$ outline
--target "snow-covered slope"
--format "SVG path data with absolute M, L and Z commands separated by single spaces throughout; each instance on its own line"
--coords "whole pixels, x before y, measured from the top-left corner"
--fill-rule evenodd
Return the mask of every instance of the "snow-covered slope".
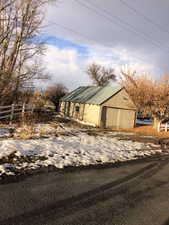
M 99 136 L 91 136 L 85 133 L 79 132 L 73 135 L 60 135 L 57 137 L 52 137 L 47 139 L 25 140 L 9 140 L 9 139 L 0 141 L 0 161 L 5 158 L 6 159 L 5 163 L 1 162 L 0 169 L 0 174 L 7 173 L 11 173 L 13 170 L 13 168 L 20 169 L 35 169 L 42 166 L 47 166 L 52 165 L 58 168 L 63 168 L 67 166 L 94 165 L 94 164 L 107 163 L 112 162 L 133 160 L 134 159 L 151 155 L 161 151 L 159 146 L 154 146 L 158 149 L 154 150 L 151 150 L 152 147 L 151 144 L 145 144 L 137 142 L 127 141 L 123 140 L 119 140 L 115 137 L 109 137 L 105 135 Z M 10 160 L 8 163 L 8 158 L 12 153 L 15 155 L 11 164 Z M 32 161 L 24 160 L 24 159 L 31 157 Z

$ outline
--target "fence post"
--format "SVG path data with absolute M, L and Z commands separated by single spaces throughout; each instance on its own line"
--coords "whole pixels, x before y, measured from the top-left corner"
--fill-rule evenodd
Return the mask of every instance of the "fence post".
M 161 124 L 162 123 L 158 122 L 157 131 L 160 132 L 160 128 Z
M 166 122 L 165 127 L 165 132 L 167 132 L 168 128 L 168 124 Z
M 24 118 L 25 110 L 25 103 L 23 103 L 22 110 L 22 120 Z
M 10 120 L 10 124 L 11 124 L 13 119 L 14 113 L 15 104 L 12 104 L 11 107 L 11 111 Z

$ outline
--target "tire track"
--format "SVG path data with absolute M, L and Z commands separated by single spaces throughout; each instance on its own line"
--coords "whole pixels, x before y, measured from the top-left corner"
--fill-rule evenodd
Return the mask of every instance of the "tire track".
M 140 182 L 138 178 L 146 179 L 158 172 L 162 168 L 169 163 L 169 157 L 166 157 L 166 159 L 155 162 L 148 165 L 136 172 L 125 177 L 109 183 L 105 184 L 90 191 L 80 194 L 76 196 L 73 196 L 67 199 L 59 201 L 53 204 L 51 204 L 46 207 L 40 208 L 36 210 L 23 214 L 13 218 L 9 218 L 0 222 L 1 225 L 8 225 L 33 224 L 33 221 L 38 217 L 39 224 L 42 225 L 39 219 L 39 215 L 43 215 L 40 219 L 49 218 L 51 214 L 57 213 L 58 219 L 64 216 L 64 217 L 82 210 L 98 203 L 108 200 L 112 195 L 116 195 L 123 194 L 129 184 L 136 185 Z M 26 221 L 26 224 L 21 222 Z

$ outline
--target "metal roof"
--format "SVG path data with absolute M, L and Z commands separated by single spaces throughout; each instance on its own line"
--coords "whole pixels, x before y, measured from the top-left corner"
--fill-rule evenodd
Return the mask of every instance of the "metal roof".
M 71 92 L 63 97 L 60 101 L 70 102 L 88 104 L 95 104 L 99 105 L 101 104 L 114 95 L 122 89 L 123 88 L 119 86 L 113 87 L 101 87 L 91 86 L 87 86 L 85 87 L 80 87 Z

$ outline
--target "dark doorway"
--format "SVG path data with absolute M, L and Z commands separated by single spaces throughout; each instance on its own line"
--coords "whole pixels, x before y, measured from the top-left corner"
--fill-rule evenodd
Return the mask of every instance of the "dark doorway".
M 107 108 L 105 105 L 102 109 L 101 116 L 101 127 L 105 128 L 106 126 L 106 118 Z

